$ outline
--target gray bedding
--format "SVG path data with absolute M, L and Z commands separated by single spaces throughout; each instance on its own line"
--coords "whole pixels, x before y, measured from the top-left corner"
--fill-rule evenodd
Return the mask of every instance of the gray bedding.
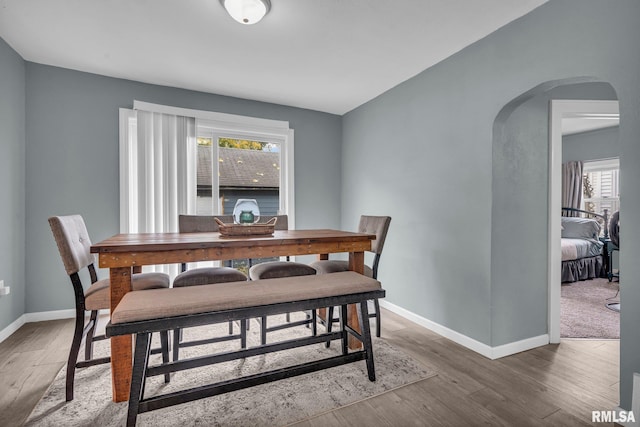
M 601 228 L 599 223 L 595 219 L 591 219 L 571 217 L 562 217 L 562 263 L 561 278 L 563 283 L 591 279 L 598 277 L 603 277 L 604 272 L 602 252 L 604 244 L 598 240 L 598 238 Z
M 572 260 L 601 255 L 604 244 L 598 240 L 594 239 L 564 238 L 562 238 L 562 261 Z

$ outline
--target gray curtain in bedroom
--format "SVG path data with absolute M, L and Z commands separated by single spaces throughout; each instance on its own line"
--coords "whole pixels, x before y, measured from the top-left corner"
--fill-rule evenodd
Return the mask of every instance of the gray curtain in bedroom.
M 583 161 L 571 161 L 563 164 L 562 167 L 562 207 L 567 207 L 579 209 L 581 208 L 581 204 L 583 191 Z M 567 216 L 579 216 L 575 213 L 573 214 L 567 214 Z

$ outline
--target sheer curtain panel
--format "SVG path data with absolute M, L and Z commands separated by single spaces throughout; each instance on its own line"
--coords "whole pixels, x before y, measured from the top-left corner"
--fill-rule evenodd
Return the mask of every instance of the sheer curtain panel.
M 197 152 L 195 118 L 143 111 L 122 109 L 120 113 L 120 153 L 121 233 L 178 232 L 178 214 L 195 214 L 196 208 Z M 146 270 L 163 271 L 173 276 L 178 273 L 178 265 L 144 267 Z
M 581 209 L 583 189 L 583 161 L 571 161 L 563 164 L 562 167 L 562 207 Z M 570 213 L 566 216 L 580 216 L 576 213 Z

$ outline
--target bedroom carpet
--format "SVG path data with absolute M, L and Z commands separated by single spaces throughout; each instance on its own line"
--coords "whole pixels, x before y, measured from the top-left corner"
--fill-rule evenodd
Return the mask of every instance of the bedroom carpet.
M 421 364 L 382 339 L 373 337 L 376 382 L 370 382 L 367 377 L 365 362 L 361 361 L 325 370 L 142 414 L 138 418 L 138 426 L 266 426 L 287 425 L 435 375 L 434 371 Z M 125 424 L 127 403 L 112 403 L 109 364 L 76 370 L 75 399 L 71 402 L 64 402 L 65 369 L 63 368 L 27 420 L 26 426 L 121 426 Z M 339 343 L 335 340 L 328 350 L 321 344 L 234 361 L 202 368 L 174 373 L 170 384 L 165 385 L 160 376 L 147 379 L 147 397 L 159 390 L 166 392 L 209 381 L 247 375 L 338 353 Z M 186 340 L 227 333 L 227 323 L 212 326 L 186 329 L 184 335 Z M 269 333 L 269 342 L 310 334 L 310 330 L 303 326 Z M 259 343 L 259 327 L 253 321 L 248 336 L 249 346 Z M 204 351 L 203 346 L 180 349 L 182 357 L 199 355 Z M 215 344 L 215 351 L 239 348 L 239 341 Z M 105 341 L 96 343 L 96 355 L 108 353 L 108 345 Z
M 561 288 L 561 338 L 568 338 L 617 339 L 620 337 L 619 329 L 620 313 L 607 308 L 605 304 L 609 302 L 620 302 L 619 295 L 613 299 L 618 289 L 618 282 L 610 282 L 606 279 L 595 279 L 564 284 Z

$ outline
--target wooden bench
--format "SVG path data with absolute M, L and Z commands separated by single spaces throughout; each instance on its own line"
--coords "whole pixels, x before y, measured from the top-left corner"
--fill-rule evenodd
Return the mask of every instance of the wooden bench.
M 170 406 L 349 363 L 365 360 L 369 379 L 375 382 L 375 373 L 367 301 L 386 296 L 378 281 L 353 272 L 342 272 L 328 275 L 293 277 L 190 287 L 152 290 L 127 293 L 113 312 L 106 330 L 107 337 L 136 334 L 134 358 L 127 421 L 127 426 L 135 425 L 138 414 Z M 151 333 L 155 332 L 299 311 L 317 309 L 332 306 L 341 306 L 341 330 L 222 353 L 175 361 L 154 366 L 148 366 Z M 329 344 L 332 340 L 341 340 L 342 352 L 336 356 L 212 384 L 202 385 L 172 393 L 144 398 L 145 378 L 237 359 L 321 343 Z M 356 331 L 345 322 L 348 304 L 356 304 L 361 332 Z M 362 350 L 348 352 L 348 336 L 354 337 L 362 343 Z

